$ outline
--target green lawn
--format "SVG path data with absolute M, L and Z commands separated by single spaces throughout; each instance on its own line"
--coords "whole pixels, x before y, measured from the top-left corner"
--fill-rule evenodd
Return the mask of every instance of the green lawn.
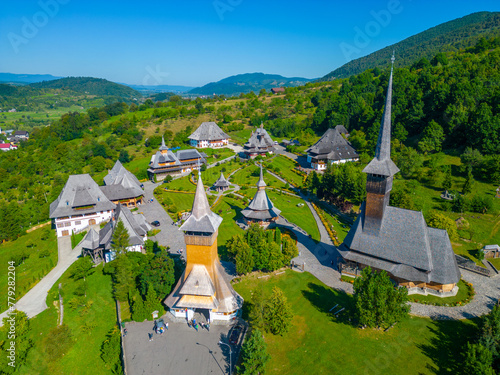
M 168 211 L 168 206 L 166 205 L 167 197 L 171 200 L 175 206 L 175 212 L 171 212 L 167 211 L 173 220 L 177 220 L 177 212 L 186 211 L 191 211 L 194 199 L 194 193 L 184 193 L 168 192 L 164 190 L 160 189 L 161 194 L 154 193 L 156 198 Z M 207 197 L 210 205 L 215 201 L 215 196 L 208 195 Z
M 202 176 L 203 182 L 205 186 L 211 186 L 217 181 L 220 176 L 221 170 L 224 169 L 223 175 L 227 179 L 230 173 L 236 170 L 241 167 L 240 163 L 235 161 L 236 162 L 227 162 L 215 167 L 207 169 L 206 171 L 202 172 Z
M 187 176 L 185 177 L 179 178 L 163 184 L 162 187 L 166 188 L 170 190 L 183 191 L 188 191 L 195 192 L 196 188 L 196 185 L 192 183 L 189 179 L 191 177 Z
M 229 239 L 236 234 L 242 234 L 245 232 L 240 228 L 239 228 L 235 221 L 241 216 L 240 212 L 245 206 L 242 201 L 223 196 L 211 210 L 221 216 L 223 220 L 219 228 L 218 243 L 219 254 L 223 260 L 227 258 L 227 255 L 225 245 L 228 239 Z
M 256 172 L 259 171 L 259 167 L 252 164 L 247 165 L 249 166 L 243 168 L 234 174 L 231 178 L 231 182 L 236 184 L 240 186 L 255 186 L 259 179 L 259 174 Z M 280 181 L 273 176 L 268 173 L 267 174 L 264 168 L 263 175 L 264 181 L 266 182 L 267 186 L 271 186 L 280 188 L 284 187 L 284 183 Z
M 490 261 L 497 270 L 500 270 L 500 258 L 494 258 L 496 259 L 491 258 L 486 260 Z
M 211 164 L 229 157 L 235 155 L 234 151 L 228 148 L 224 148 L 216 149 L 215 149 L 208 148 L 204 149 L 199 150 L 204 153 L 208 156 L 207 161 L 210 165 Z
M 309 208 L 302 199 L 286 194 L 280 194 L 274 191 L 268 191 L 267 192 L 268 196 L 276 207 L 281 210 L 281 215 L 291 222 L 299 226 L 312 236 L 312 238 L 318 241 L 320 240 L 320 234 L 315 220 Z M 298 207 L 297 204 L 303 203 L 303 207 Z
M 106 338 L 106 334 L 116 325 L 116 314 L 115 303 L 112 297 L 111 277 L 102 273 L 102 265 L 95 268 L 93 274 L 87 278 L 87 297 L 83 297 L 85 301 L 90 302 L 91 306 L 86 312 L 82 306 L 75 309 L 70 308 L 69 301 L 75 297 L 74 293 L 77 286 L 82 281 L 76 281 L 71 277 L 73 265 L 56 283 L 49 293 L 47 304 L 49 308 L 30 321 L 31 329 L 30 337 L 34 342 L 34 346 L 29 352 L 26 365 L 21 367 L 19 373 L 32 375 L 39 374 L 111 374 L 100 357 L 101 346 Z M 52 302 L 57 296 L 57 285 L 61 282 L 64 298 L 64 322 L 71 330 L 72 344 L 63 357 L 55 361 L 51 361 L 44 349 L 44 341 L 49 335 L 49 331 L 57 325 L 57 312 Z
M 423 318 L 409 317 L 386 332 L 379 330 L 354 328 L 347 319 L 338 320 L 328 311 L 336 305 L 347 307 L 351 304 L 352 297 L 327 287 L 310 274 L 287 271 L 284 275 L 272 276 L 266 280 L 251 275 L 233 287 L 245 298 L 244 315 L 248 310 L 252 294 L 258 285 L 262 286 L 264 295 L 269 295 L 272 288 L 277 286 L 283 290 L 288 299 L 294 313 L 290 331 L 283 336 L 275 336 L 269 333 L 264 334 L 271 358 L 266 369 L 266 374 L 346 374 L 416 374 L 457 373 L 460 365 L 459 361 L 465 342 L 475 334 L 475 323 L 471 321 L 433 321 Z
M 276 173 L 275 168 L 279 168 L 279 172 L 277 172 L 280 176 L 295 186 L 299 187 L 303 185 L 303 179 L 304 177 L 294 172 L 293 170 L 298 164 L 294 161 L 282 155 L 278 155 L 271 160 L 267 163 L 272 169 L 272 171 Z
M 338 239 L 339 239 L 339 243 L 342 243 L 350 229 L 350 228 L 351 227 L 346 224 L 342 223 L 336 215 L 331 215 L 326 211 L 317 206 L 322 212 L 324 216 L 328 222 L 333 228 L 336 231 Z
M 23 263 L 17 266 L 15 271 L 16 283 L 16 298 L 19 299 L 24 295 L 57 264 L 58 256 L 57 241 L 55 231 L 50 229 L 50 225 L 33 231 L 13 241 L 6 242 L 0 245 L 0 262 L 5 268 L 0 274 L 0 294 L 6 297 L 8 288 L 8 275 L 7 271 L 8 263 L 13 255 L 25 253 L 29 256 Z M 0 311 L 4 312 L 7 308 L 7 298 L 0 298 Z
M 252 132 L 252 131 L 256 128 L 253 127 L 245 129 L 238 131 L 230 132 L 228 133 L 232 141 L 242 145 L 248 141 Z
M 147 170 L 151 159 L 151 155 L 147 155 L 149 156 L 141 157 L 135 157 L 131 162 L 124 164 L 124 167 L 132 173 L 139 179 L 142 179 L 147 178 Z

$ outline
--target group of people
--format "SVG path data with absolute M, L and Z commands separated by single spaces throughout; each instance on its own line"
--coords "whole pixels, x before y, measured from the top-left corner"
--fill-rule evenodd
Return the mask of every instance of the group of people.
M 202 330 L 204 327 L 208 332 L 210 328 L 210 323 L 208 322 L 200 322 L 199 325 L 195 318 L 190 321 L 188 321 L 188 326 L 191 327 L 192 327 L 198 332 L 200 326 Z

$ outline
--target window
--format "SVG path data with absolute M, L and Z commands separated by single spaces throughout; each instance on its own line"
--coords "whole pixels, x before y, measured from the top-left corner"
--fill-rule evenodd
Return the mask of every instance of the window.
M 58 223 L 57 226 L 57 228 L 61 228 L 64 227 L 64 223 Z
M 65 221 L 64 226 L 67 227 L 71 226 L 71 222 L 66 222 Z
M 81 221 L 75 221 L 75 225 L 81 225 Z

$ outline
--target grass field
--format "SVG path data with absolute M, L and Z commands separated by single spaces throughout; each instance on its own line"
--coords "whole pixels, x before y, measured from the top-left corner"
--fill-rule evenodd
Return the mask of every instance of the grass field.
M 252 294 L 261 285 L 264 295 L 269 295 L 274 286 L 281 288 L 287 297 L 294 314 L 289 332 L 283 336 L 275 336 L 269 333 L 264 334 L 271 358 L 266 369 L 266 374 L 346 374 L 400 374 L 404 375 L 457 373 L 460 365 L 459 359 L 466 341 L 475 333 L 475 322 L 469 320 L 463 321 L 433 321 L 424 318 L 408 317 L 388 331 L 355 328 L 346 319 L 338 320 L 328 311 L 337 304 L 344 307 L 351 305 L 351 297 L 327 287 L 310 274 L 288 271 L 284 274 L 271 277 L 265 281 L 254 276 L 250 276 L 234 286 L 245 300 L 244 313 L 248 311 Z
M 229 132 L 228 135 L 230 136 L 231 140 L 241 145 L 242 145 L 248 141 L 252 132 L 254 129 L 253 127 L 249 127 L 239 131 Z
M 196 189 L 196 185 L 190 182 L 189 177 L 190 176 L 186 176 L 186 177 L 179 178 L 163 184 L 162 187 L 166 188 L 170 190 L 185 191 L 189 191 L 194 193 Z
M 0 261 L 4 268 L 0 275 L 0 294 L 6 297 L 8 288 L 8 275 L 7 271 L 8 263 L 13 255 L 22 253 L 26 253 L 28 257 L 23 263 L 17 266 L 15 271 L 16 283 L 16 299 L 20 299 L 27 292 L 57 264 L 58 256 L 57 240 L 54 231 L 50 229 L 50 225 L 33 231 L 13 241 L 6 242 L 0 245 Z M 0 298 L 0 312 L 7 310 L 7 298 Z
M 289 182 L 295 186 L 299 187 L 303 185 L 303 177 L 293 171 L 293 169 L 297 166 L 296 162 L 282 155 L 278 155 L 271 160 L 267 164 L 272 167 L 274 173 L 274 168 L 279 168 L 279 175 Z
M 174 221 L 177 220 L 177 212 L 188 211 L 192 209 L 194 198 L 194 193 L 184 193 L 168 192 L 160 189 L 161 194 L 155 194 L 156 199 L 164 206 L 167 212 L 171 217 Z M 169 208 L 162 203 L 167 202 L 167 197 L 172 201 L 176 208 L 175 212 L 171 212 L 166 209 Z M 210 205 L 215 201 L 215 196 L 208 195 L 207 197 Z
M 331 215 L 327 212 L 318 207 L 322 212 L 324 216 L 328 222 L 333 228 L 336 232 L 340 243 L 342 243 L 348 232 L 349 232 L 350 228 L 349 226 L 339 221 L 338 218 Z
M 71 277 L 74 264 L 55 284 L 49 293 L 47 304 L 49 308 L 34 318 L 30 320 L 31 331 L 30 335 L 35 344 L 28 354 L 27 363 L 19 369 L 19 373 L 32 375 L 41 374 L 111 374 L 100 357 L 101 346 L 106 338 L 106 334 L 116 325 L 116 317 L 115 304 L 112 297 L 111 276 L 102 274 L 102 265 L 95 268 L 93 274 L 87 278 L 87 297 L 81 297 L 92 306 L 87 310 L 82 306 L 72 309 L 69 302 L 75 297 L 75 290 L 82 281 L 76 281 Z M 71 333 L 72 345 L 67 349 L 62 357 L 54 360 L 45 352 L 45 340 L 50 339 L 50 332 L 57 324 L 57 312 L 52 302 L 57 296 L 57 286 L 61 282 L 64 299 L 64 324 L 68 326 Z
M 312 238 L 318 241 L 320 240 L 320 234 L 315 220 L 309 208 L 302 199 L 285 194 L 280 195 L 279 193 L 272 191 L 267 191 L 268 196 L 276 207 L 281 210 L 281 215 L 291 222 L 292 222 L 299 226 L 312 236 Z M 298 207 L 297 204 L 303 204 L 303 207 Z
M 228 148 L 219 148 L 215 149 L 209 148 L 204 148 L 206 149 L 201 149 L 200 151 L 206 154 L 208 158 L 207 159 L 208 164 L 211 164 L 219 161 L 234 155 L 234 151 Z
M 134 158 L 131 162 L 124 164 L 124 167 L 132 173 L 139 179 L 143 179 L 146 177 L 147 179 L 147 170 L 149 163 L 151 159 L 151 155 L 147 155 L 149 156 L 142 157 L 138 157 Z
M 246 167 L 245 167 L 234 174 L 231 179 L 231 182 L 241 186 L 255 186 L 260 178 L 258 173 L 260 167 L 250 164 Z M 268 173 L 267 174 L 264 168 L 263 172 L 264 172 L 263 176 L 264 180 L 268 186 L 283 188 L 285 184 L 277 179 L 273 176 Z
M 236 234 L 242 234 L 245 232 L 236 224 L 236 220 L 241 216 L 240 211 L 245 207 L 242 201 L 234 199 L 224 196 L 218 201 L 216 205 L 212 207 L 212 211 L 216 213 L 223 218 L 223 220 L 219 228 L 219 234 L 217 240 L 218 244 L 219 254 L 223 260 L 227 259 L 227 254 L 225 245 L 228 239 L 229 239 Z
M 205 186 L 211 186 L 217 181 L 220 175 L 222 169 L 226 170 L 223 173 L 225 178 L 228 179 L 229 174 L 235 170 L 241 167 L 240 163 L 235 161 L 236 162 L 227 162 L 215 167 L 210 168 L 202 172 L 202 176 L 203 182 Z

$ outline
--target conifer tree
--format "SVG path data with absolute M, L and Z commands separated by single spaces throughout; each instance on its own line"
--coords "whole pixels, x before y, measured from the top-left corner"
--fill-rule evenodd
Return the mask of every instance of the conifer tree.
M 254 265 L 253 251 L 247 243 L 242 243 L 239 249 L 235 259 L 236 263 L 236 272 L 241 275 L 251 272 L 253 270 L 255 263 Z
M 267 351 L 267 346 L 261 332 L 257 329 L 252 329 L 252 330 L 249 336 L 242 345 L 241 354 L 241 365 L 237 369 L 239 374 L 244 375 L 256 375 L 264 373 L 266 363 L 267 363 L 270 357 Z
M 472 192 L 474 180 L 472 172 L 472 168 L 468 168 L 468 172 L 465 183 L 464 182 L 463 189 L 463 194 L 466 195 L 471 193 Z
M 277 287 L 273 287 L 272 295 L 265 307 L 264 317 L 266 328 L 272 333 L 276 335 L 282 335 L 288 331 L 293 315 L 291 307 L 283 291 Z
M 126 252 L 126 248 L 130 246 L 129 241 L 129 234 L 122 221 L 119 220 L 115 228 L 113 235 L 111 244 L 111 248 L 117 256 Z
M 147 319 L 148 317 L 145 309 L 144 302 L 142 298 L 138 292 L 136 295 L 135 301 L 133 302 L 132 309 L 132 318 L 134 321 L 141 322 Z

